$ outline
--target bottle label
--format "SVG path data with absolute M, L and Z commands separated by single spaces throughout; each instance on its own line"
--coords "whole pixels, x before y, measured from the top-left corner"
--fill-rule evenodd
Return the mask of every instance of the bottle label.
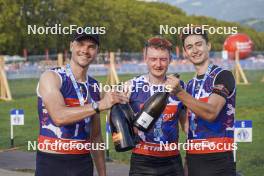
M 137 123 L 146 129 L 147 129 L 150 124 L 153 120 L 154 118 L 145 112 L 144 111 L 138 119 L 137 118 Z

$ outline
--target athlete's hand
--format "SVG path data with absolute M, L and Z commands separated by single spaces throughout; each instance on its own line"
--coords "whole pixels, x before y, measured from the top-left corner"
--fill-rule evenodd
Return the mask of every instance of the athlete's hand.
M 129 101 L 128 97 L 122 92 L 110 91 L 112 92 L 106 92 L 105 95 L 101 101 L 99 101 L 99 110 L 103 110 L 110 109 L 114 104 L 119 103 L 125 104 L 126 103 Z
M 133 130 L 135 135 L 138 135 L 138 128 L 137 128 L 133 126 Z
M 170 92 L 173 95 L 177 95 L 177 93 L 179 93 L 182 89 L 181 85 L 180 84 L 180 79 L 178 78 L 174 75 L 171 75 L 167 76 L 167 79 L 165 83 L 166 87 Z

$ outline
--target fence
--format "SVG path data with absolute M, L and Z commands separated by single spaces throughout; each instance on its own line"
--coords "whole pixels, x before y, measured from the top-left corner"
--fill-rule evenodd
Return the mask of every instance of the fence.
M 52 67 L 57 67 L 57 55 L 49 55 L 48 60 L 46 55 L 41 55 L 37 56 L 28 56 L 27 60 L 19 59 L 7 59 L 5 67 L 8 79 L 36 78 L 37 78 L 46 70 Z M 132 53 L 121 52 L 115 53 L 116 67 L 118 75 L 127 74 L 142 74 L 147 72 L 147 68 L 142 59 L 142 53 Z M 93 76 L 103 76 L 108 74 L 109 54 L 107 53 L 100 53 L 97 58 L 94 64 L 89 67 L 89 74 Z M 251 56 L 247 59 L 240 61 L 242 68 L 248 70 L 255 70 L 264 69 L 264 52 L 253 52 Z M 193 72 L 194 68 L 192 64 L 185 59 L 181 59 L 182 57 L 177 58 L 174 54 L 172 62 L 169 67 L 168 71 L 169 73 L 182 72 Z M 234 61 L 230 60 L 224 60 L 221 56 L 221 52 L 211 52 L 210 56 L 212 63 L 216 64 L 223 67 L 223 68 L 231 70 L 234 65 Z

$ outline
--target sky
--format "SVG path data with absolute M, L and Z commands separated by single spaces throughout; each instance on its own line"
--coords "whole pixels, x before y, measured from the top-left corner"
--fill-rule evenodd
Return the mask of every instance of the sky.
M 174 5 L 184 10 L 187 14 L 194 15 L 200 15 L 213 17 L 217 19 L 228 21 L 239 21 L 252 18 L 263 19 L 264 19 L 264 0 L 157 0 L 161 2 L 166 2 L 170 4 Z

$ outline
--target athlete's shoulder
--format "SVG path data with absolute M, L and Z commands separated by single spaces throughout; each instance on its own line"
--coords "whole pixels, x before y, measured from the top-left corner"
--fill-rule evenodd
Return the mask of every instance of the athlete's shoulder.
M 57 68 L 51 68 L 53 69 L 49 69 L 42 73 L 40 77 L 40 81 L 46 81 L 44 82 L 49 81 L 53 81 L 60 80 L 61 77 L 59 73 L 59 68 L 55 69 Z
M 222 66 L 214 65 L 213 65 L 212 68 L 211 73 L 217 73 L 222 71 L 224 70 L 226 70 L 221 67 Z
M 93 85 L 94 84 L 98 84 L 98 81 L 94 78 L 90 76 L 88 76 L 88 83 Z
M 46 70 L 40 77 L 37 87 L 37 95 L 41 97 L 41 93 L 42 95 L 44 91 L 45 93 L 45 90 L 50 90 L 54 91 L 55 90 L 59 90 L 61 88 L 62 82 L 61 76 L 57 73 L 53 71 L 49 70 Z
M 148 82 L 146 78 L 146 75 L 138 75 L 140 76 L 135 76 L 135 77 L 127 81 L 127 83 L 128 83 L 133 86 L 139 85 L 140 84 L 144 84 Z
M 147 81 L 146 76 L 147 75 L 140 75 L 136 76 L 130 80 L 137 82 L 146 82 Z
M 214 75 L 215 73 L 215 81 L 217 82 L 219 80 L 233 80 L 232 82 L 234 81 L 234 77 L 232 72 L 229 70 L 223 68 L 219 66 L 217 66 L 217 68 L 213 71 L 215 71 Z
M 193 84 L 194 78 L 191 79 L 187 82 L 186 87 L 191 86 Z
M 63 67 L 54 67 L 52 68 L 51 68 L 47 71 L 51 71 L 61 74 L 65 74 L 66 72 L 65 68 Z

